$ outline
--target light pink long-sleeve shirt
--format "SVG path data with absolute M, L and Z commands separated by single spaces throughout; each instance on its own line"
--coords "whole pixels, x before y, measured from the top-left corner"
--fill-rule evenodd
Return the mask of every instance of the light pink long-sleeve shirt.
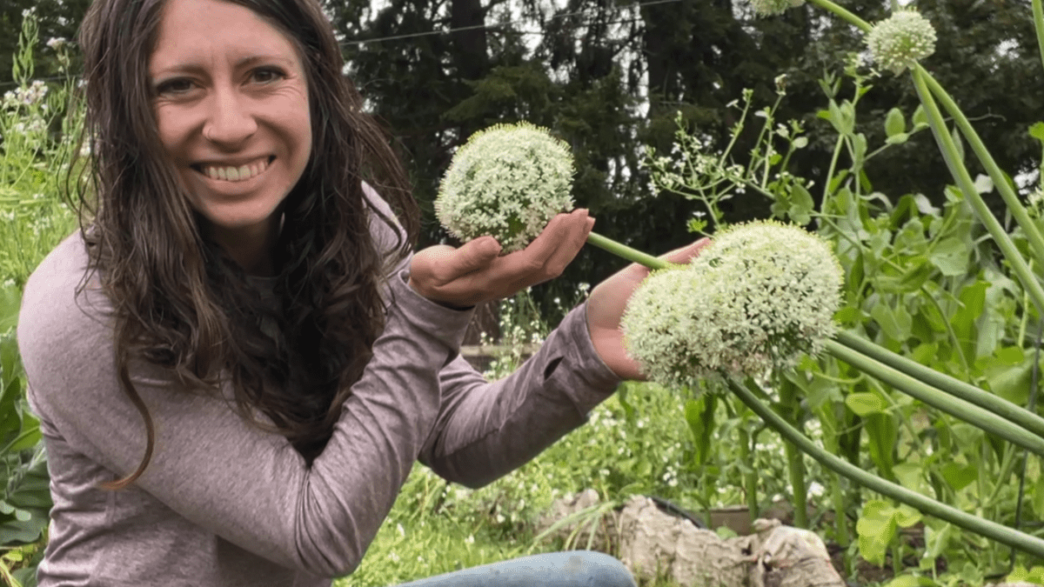
M 28 398 L 40 420 L 48 454 L 53 502 L 49 544 L 38 574 L 40 586 L 320 587 L 356 569 L 417 459 L 448 480 L 471 486 L 484 485 L 518 467 L 585 420 L 589 410 L 608 397 L 620 381 L 597 356 L 587 330 L 584 305 L 573 310 L 532 358 L 509 378 L 489 384 L 458 355 L 459 345 L 472 312 L 446 309 L 417 295 L 405 282 L 408 259 L 389 275 L 386 329 L 373 346 L 374 355 L 347 401 L 328 445 L 310 468 L 284 437 L 265 432 L 244 422 L 222 398 L 184 392 L 163 369 L 138 362 L 131 375 L 156 425 L 155 453 L 144 474 L 126 491 L 104 491 L 96 486 L 135 470 L 146 446 L 143 419 L 118 386 L 113 357 L 111 305 L 94 282 L 76 294 L 88 261 L 83 241 L 78 233 L 61 243 L 38 268 L 26 285 L 18 327 L 18 340 L 29 383 Z M 388 250 L 394 234 L 380 221 L 370 224 L 378 243 Z

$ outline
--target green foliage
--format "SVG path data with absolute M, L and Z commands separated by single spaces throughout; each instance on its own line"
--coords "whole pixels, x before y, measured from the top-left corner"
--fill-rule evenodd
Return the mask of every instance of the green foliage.
M 64 85 L 54 86 L 32 79 L 38 30 L 34 13 L 27 13 L 23 21 L 20 49 L 15 58 L 14 77 L 19 86 L 5 94 L 0 105 L 0 212 L 0 232 L 0 548 L 5 551 L 0 563 L 5 580 L 11 584 L 34 584 L 35 567 L 42 553 L 51 504 L 46 458 L 39 423 L 31 412 L 26 397 L 26 380 L 19 356 L 15 332 L 22 287 L 37 263 L 76 226 L 74 215 L 60 199 L 60 181 L 78 137 L 81 112 L 71 97 L 72 79 L 67 77 Z M 70 58 L 67 47 L 55 46 L 61 65 L 68 66 Z
M 973 211 L 956 188 L 940 186 L 939 194 L 903 193 L 897 197 L 880 191 L 871 177 L 872 162 L 893 152 L 915 149 L 916 135 L 927 128 L 924 111 L 893 107 L 880 111 L 880 143 L 873 143 L 859 114 L 864 101 L 879 80 L 861 71 L 856 60 L 850 60 L 844 72 L 852 87 L 850 98 L 842 98 L 840 79 L 828 74 L 820 84 L 826 94 L 826 106 L 817 113 L 835 133 L 826 181 L 819 183 L 798 174 L 790 163 L 802 127 L 789 121 L 777 122 L 783 95 L 771 107 L 755 110 L 750 92 L 744 93 L 735 132 L 757 132 L 758 141 L 745 166 L 730 153 L 693 139 L 695 132 L 679 122 L 675 151 L 668 157 L 651 152 L 647 161 L 656 183 L 703 206 L 716 226 L 725 222 L 719 206 L 742 190 L 764 195 L 775 218 L 811 225 L 832 242 L 845 270 L 845 304 L 835 317 L 847 330 L 940 371 L 982 387 L 1023 406 L 1027 403 L 1036 354 L 1031 350 L 1026 328 L 1040 319 L 1005 263 L 999 260 Z M 820 430 L 825 447 L 863 469 L 954 506 L 1009 525 L 1013 523 L 1019 474 L 1015 466 L 1017 451 L 956 418 L 948 417 L 830 357 L 810 358 L 785 379 L 801 389 L 806 399 L 800 413 L 787 412 L 784 400 L 770 397 L 795 425 L 806 421 Z M 922 556 L 933 573 L 935 557 L 944 556 L 955 578 L 968 562 L 979 575 L 997 570 L 1006 556 L 995 546 L 934 519 L 915 520 L 890 503 L 872 500 L 859 509 L 860 493 L 843 490 L 838 479 L 830 480 L 834 509 L 858 516 L 856 548 L 865 559 L 882 564 L 889 549 L 897 569 L 903 546 L 898 529 L 909 523 L 922 522 L 931 538 Z M 1027 501 L 1039 501 L 1040 470 L 1027 471 Z M 990 194 L 994 183 L 981 176 L 974 185 L 980 193 Z M 818 211 L 797 189 L 820 192 Z M 834 536 L 843 544 L 849 531 L 842 515 Z M 1020 230 L 1010 230 L 1017 247 L 1025 252 L 1028 243 Z M 747 129 L 751 110 L 762 120 Z M 688 172 L 695 160 L 701 167 L 699 174 Z M 1025 514 L 1020 523 L 1034 523 Z

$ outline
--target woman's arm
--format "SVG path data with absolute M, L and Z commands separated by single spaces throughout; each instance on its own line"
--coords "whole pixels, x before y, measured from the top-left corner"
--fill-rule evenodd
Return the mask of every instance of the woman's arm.
M 156 425 L 155 456 L 136 485 L 194 524 L 281 565 L 323 576 L 344 575 L 355 568 L 393 503 L 435 421 L 441 404 L 437 373 L 455 354 L 471 313 L 446 309 L 419 296 L 408 287 L 401 273 L 390 279 L 387 328 L 375 343 L 373 358 L 342 408 L 341 418 L 324 452 L 309 467 L 284 437 L 247 425 L 224 400 L 180 389 L 162 369 L 142 364 L 133 365 L 132 378 Z M 82 241 L 74 236 L 43 263 L 27 285 L 17 333 L 34 405 L 71 447 L 114 473 L 106 482 L 134 470 L 141 458 L 146 443 L 142 418 L 119 387 L 114 367 L 108 300 L 90 283 L 81 296 L 75 293 L 86 262 Z
M 610 396 L 621 380 L 602 361 L 592 346 L 585 317 L 587 308 L 585 304 L 572 310 L 548 337 L 539 350 L 508 377 L 488 384 L 478 372 L 459 356 L 441 372 L 442 407 L 431 436 L 419 458 L 443 478 L 471 487 L 478 487 L 487 484 L 527 462 L 563 436 L 584 423 L 590 410 Z
M 447 479 L 472 487 L 484 485 L 522 465 L 570 431 L 584 423 L 588 412 L 611 394 L 622 379 L 642 379 L 638 364 L 627 355 L 619 327 L 620 318 L 632 293 L 649 273 L 647 268 L 632 264 L 599 284 L 586 303 L 572 310 L 551 334 L 538 352 L 508 378 L 489 384 L 459 356 L 440 375 L 443 403 L 433 434 L 419 457 L 436 472 Z M 709 241 L 702 239 L 662 257 L 673 263 L 688 263 Z

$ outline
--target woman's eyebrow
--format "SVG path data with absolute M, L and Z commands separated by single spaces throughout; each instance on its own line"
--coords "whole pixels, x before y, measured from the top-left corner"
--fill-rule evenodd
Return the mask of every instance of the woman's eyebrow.
M 167 64 L 150 72 L 150 77 L 158 77 L 165 74 L 176 73 L 204 73 L 208 68 L 200 61 L 185 61 Z M 233 69 L 244 69 L 263 62 L 270 63 L 275 62 L 290 67 L 294 64 L 293 60 L 280 55 L 268 54 L 254 54 L 239 58 L 233 64 Z

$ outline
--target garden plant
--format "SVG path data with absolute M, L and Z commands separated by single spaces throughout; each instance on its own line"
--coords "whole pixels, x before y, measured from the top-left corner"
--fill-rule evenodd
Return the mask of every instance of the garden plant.
M 634 493 L 655 494 L 702 511 L 741 501 L 755 517 L 779 498 L 793 501 L 793 523 L 822 531 L 840 549 L 839 559 L 852 577 L 866 578 L 854 563 L 889 564 L 889 572 L 875 577 L 893 587 L 979 585 L 1006 577 L 1044 584 L 1044 544 L 1039 531 L 1044 515 L 1044 422 L 1035 409 L 1044 298 L 1040 280 L 1044 263 L 1044 188 L 1015 181 L 995 164 L 959 105 L 929 73 L 934 36 L 930 23 L 913 10 L 893 6 L 892 17 L 873 26 L 828 0 L 809 1 L 865 32 L 872 67 L 850 55 L 841 74 L 827 73 L 821 82 L 826 104 L 816 117 L 837 132 L 825 180 L 817 183 L 789 172 L 790 157 L 809 146 L 801 121 L 776 121 L 775 110 L 787 94 L 781 77 L 775 103 L 759 109 L 753 92 L 745 92 L 734 105 L 738 120 L 727 148 L 712 152 L 680 117 L 673 154 L 649 153 L 645 164 L 657 192 L 698 201 L 704 209 L 689 225 L 717 241 L 693 267 L 676 267 L 594 234 L 591 243 L 653 269 L 645 304 L 628 314 L 634 353 L 655 342 L 645 361 L 654 383 L 628 383 L 592 414 L 588 424 L 515 473 L 479 491 L 452 486 L 418 467 L 358 572 L 340 581 L 341 586 L 383 585 L 559 546 L 536 539 L 530 522 L 555 498 L 593 486 L 611 505 Z M 0 372 L 0 573 L 6 585 L 30 584 L 45 541 L 50 495 L 38 424 L 28 409 L 13 330 L 24 280 L 45 254 L 77 225 L 62 199 L 64 170 L 82 157 L 73 77 L 52 85 L 33 80 L 34 18 L 24 13 L 22 48 L 15 61 L 16 86 L 0 102 Z M 532 181 L 560 183 L 542 220 L 501 215 L 517 247 L 528 238 L 517 234 L 570 207 L 568 150 L 540 129 L 519 125 L 495 128 L 474 139 L 470 158 L 480 167 L 523 143 L 497 133 L 526 131 L 536 154 L 549 152 L 550 171 Z M 954 186 L 940 186 L 942 205 L 923 195 L 874 192 L 869 162 L 884 150 L 924 147 L 932 136 L 954 176 Z M 914 113 L 892 108 L 881 121 L 860 117 L 860 102 L 878 75 L 907 75 L 922 104 Z M 740 292 L 784 304 L 762 314 L 764 328 L 730 332 L 725 315 L 706 315 L 709 291 L 736 297 Z M 774 273 L 817 246 L 821 255 L 795 270 L 818 276 L 801 296 L 768 295 L 743 277 L 794 278 Z M 524 294 L 502 306 L 502 328 L 515 342 L 536 343 L 548 329 Z M 726 227 L 720 204 L 739 191 L 759 192 L 772 203 L 773 221 Z M 715 353 L 698 359 L 691 340 L 664 341 L 640 330 L 657 319 L 688 321 L 694 328 L 661 327 L 657 332 L 719 337 Z M 776 243 L 780 258 L 747 273 L 713 271 L 731 261 L 752 268 L 751 248 Z M 752 9 L 769 18 L 796 5 L 793 0 L 751 0 Z M 461 164 L 449 172 L 442 188 L 449 193 L 458 173 L 465 187 L 480 173 Z M 758 146 L 741 156 L 732 152 L 737 136 L 755 132 Z M 1044 11 L 1039 0 L 1033 0 L 1035 24 L 1044 58 Z M 882 123 L 887 140 L 870 146 L 865 125 Z M 999 218 L 982 197 L 993 192 L 1005 202 Z M 501 186 L 480 191 L 508 211 Z M 66 64 L 68 45 L 56 38 L 47 46 Z M 503 357 L 491 377 L 507 372 L 516 355 Z M 734 304 L 732 318 L 750 321 L 745 304 Z M 524 187 L 526 177 L 498 178 L 507 186 Z M 1044 145 L 1044 122 L 1027 130 Z M 772 322 L 799 312 L 807 322 Z M 727 259 L 729 238 L 744 240 Z M 447 218 L 462 216 L 449 204 L 441 204 Z M 656 285 L 669 292 L 688 286 L 678 302 Z M 741 340 L 747 353 L 728 357 Z M 468 160 L 466 146 L 455 165 Z M 659 369 L 656 358 L 674 361 Z
M 946 192 L 949 204 L 943 214 L 922 196 L 906 195 L 895 207 L 886 195 L 874 192 L 864 167 L 869 157 L 866 135 L 856 131 L 856 103 L 871 88 L 854 61 L 846 72 L 856 84 L 855 98 L 837 103 L 838 80 L 823 80 L 830 108 L 822 113 L 839 134 L 818 211 L 810 194 L 811 182 L 787 173 L 790 154 L 808 145 L 799 125 L 773 127 L 773 108 L 757 112 L 764 120 L 757 150 L 746 169 L 732 164 L 728 152 L 708 155 L 697 138 L 679 129 L 680 159 L 650 157 L 654 180 L 664 189 L 703 201 L 711 218 L 720 223 L 718 204 L 733 190 L 753 189 L 772 199 L 775 216 L 804 225 L 814 221 L 821 235 L 832 240 L 847 264 L 847 304 L 838 309 L 840 278 L 809 270 L 839 265 L 828 253 L 796 270 L 790 266 L 811 249 L 767 223 L 721 233 L 726 251 L 718 255 L 713 245 L 685 271 L 613 243 L 603 247 L 655 270 L 635 295 L 623 325 L 632 352 L 652 379 L 671 388 L 731 393 L 788 442 L 791 479 L 800 525 L 807 524 L 803 464 L 795 447 L 839 475 L 908 507 L 899 509 L 880 499 L 867 502 L 856 526 L 860 554 L 881 563 L 889 546 L 897 572 L 903 564 L 897 530 L 923 521 L 919 512 L 1039 558 L 1044 556 L 1044 539 L 980 515 L 1011 478 L 1015 465 L 1013 447 L 1044 457 L 1044 418 L 1008 398 L 1025 379 L 1010 376 L 1031 369 L 1035 386 L 1038 356 L 1025 357 L 1026 322 L 1044 312 L 1044 289 L 1031 265 L 1044 262 L 1039 210 L 1029 211 L 1016 194 L 1016 183 L 999 168 L 956 103 L 918 62 L 930 56 L 937 40 L 931 24 L 913 9 L 894 6 L 891 17 L 872 26 L 829 0 L 812 1 L 863 31 L 873 66 L 899 76 L 909 69 L 920 103 L 910 130 L 903 112 L 893 108 L 885 121 L 886 148 L 904 145 L 913 133 L 930 128 L 957 185 Z M 982 459 L 976 463 L 947 462 L 933 472 L 931 451 L 920 464 L 909 462 L 901 478 L 894 460 L 899 440 L 951 451 L 950 431 L 966 424 L 981 430 Z M 523 193 L 525 185 L 539 186 L 547 164 L 535 156 L 506 162 L 502 153 L 519 129 L 502 128 L 492 131 L 506 136 L 485 165 L 499 166 L 500 181 Z M 838 456 L 838 438 L 853 416 L 864 421 L 877 474 L 864 471 L 857 455 Z M 800 431 L 798 392 L 814 393 L 829 451 L 815 444 Z M 937 409 L 955 420 L 939 419 L 932 410 L 928 426 L 915 427 L 897 413 L 904 404 Z M 1016 227 L 1010 235 L 986 204 L 981 193 L 997 189 Z M 843 394 L 843 410 L 823 394 L 822 381 L 867 386 L 867 390 Z M 1016 344 L 1007 344 L 1003 321 L 990 313 L 1022 311 Z M 977 474 L 976 513 L 966 512 L 957 499 Z M 764 16 L 778 14 L 798 2 L 752 2 L 753 9 Z M 974 181 L 965 163 L 964 141 L 989 175 Z M 819 330 L 793 317 L 826 308 Z M 488 210 L 477 203 L 471 210 L 458 205 L 451 221 Z M 737 253 L 736 234 L 759 235 L 771 245 L 746 236 L 747 254 Z M 846 497 L 834 483 L 833 500 L 837 512 L 847 512 Z M 837 540 L 847 544 L 849 531 L 844 516 L 837 516 Z M 1035 23 L 1044 57 L 1040 2 L 1034 2 Z M 835 310 L 846 329 L 833 338 L 830 319 Z M 752 96 L 746 93 L 736 136 L 747 118 Z M 789 286 L 807 293 L 804 300 L 778 294 Z M 853 162 L 848 170 L 836 169 L 844 149 Z M 1017 501 L 1020 506 L 1026 469 L 1023 459 Z M 800 352 L 809 353 L 801 369 L 792 369 Z M 548 215 L 566 208 L 549 201 Z M 506 228 L 513 230 L 520 222 L 508 216 Z M 936 100 L 955 123 L 952 131 Z M 995 468 L 992 487 L 983 472 Z M 1027 130 L 1039 138 L 1044 124 Z M 500 190 L 504 201 L 511 201 L 511 190 Z M 457 234 L 468 238 L 489 232 L 465 232 Z M 787 145 L 785 155 L 776 150 L 780 140 Z M 994 256 L 993 245 L 1002 253 L 1003 265 Z M 918 403 L 896 399 L 899 391 Z M 547 149 L 550 162 L 563 158 Z M 931 486 L 931 498 L 918 490 Z M 1038 207 L 1041 188 L 1033 193 Z M 777 411 L 767 404 L 776 397 Z M 905 423 L 906 437 L 896 428 Z

